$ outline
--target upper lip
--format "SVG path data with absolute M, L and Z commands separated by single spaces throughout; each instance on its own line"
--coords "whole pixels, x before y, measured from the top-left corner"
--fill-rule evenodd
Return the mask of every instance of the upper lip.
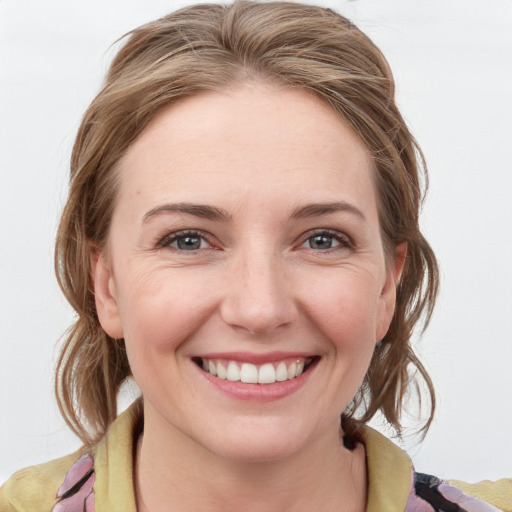
M 204 359 L 210 359 L 208 360 L 219 359 L 237 361 L 242 363 L 246 362 L 258 365 L 280 361 L 291 358 L 300 358 L 309 359 L 318 355 L 310 352 L 274 351 L 276 352 L 261 353 L 242 352 L 214 352 L 204 353 L 194 356 Z

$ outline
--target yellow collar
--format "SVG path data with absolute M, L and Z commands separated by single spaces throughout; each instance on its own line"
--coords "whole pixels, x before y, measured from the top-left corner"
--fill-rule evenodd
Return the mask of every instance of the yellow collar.
M 95 488 L 96 506 L 98 510 L 108 510 L 112 512 L 136 512 L 133 485 L 133 470 L 134 440 L 142 414 L 142 406 L 139 399 L 127 409 L 111 426 L 106 437 L 96 445 L 93 455 L 95 462 L 96 483 Z M 363 432 L 366 454 L 369 487 L 368 494 L 367 512 L 393 512 L 405 510 L 412 482 L 412 464 L 407 454 L 384 436 L 370 427 L 366 427 Z
M 367 512 L 393 512 L 405 510 L 412 484 L 413 474 L 412 462 L 406 453 L 384 436 L 370 427 L 366 427 L 363 432 L 366 454 L 369 486 L 368 493 Z

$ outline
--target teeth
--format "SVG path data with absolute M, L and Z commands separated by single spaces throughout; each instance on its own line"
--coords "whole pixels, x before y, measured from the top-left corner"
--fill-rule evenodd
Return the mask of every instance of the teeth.
M 216 366 L 216 372 L 218 377 L 224 380 L 227 378 L 227 372 L 223 365 L 220 363 L 219 362 Z
M 305 364 L 312 359 L 305 360 L 302 358 L 297 358 L 299 359 L 282 361 L 278 363 L 266 363 L 260 366 L 249 363 L 240 363 L 233 361 L 201 359 L 201 366 L 203 370 L 221 379 L 235 382 L 240 381 L 244 383 L 258 384 L 272 384 L 276 382 L 282 382 L 293 379 L 299 376 L 303 373 Z
M 286 381 L 288 379 L 288 375 L 287 368 L 284 362 L 282 362 L 277 366 L 276 373 L 276 380 L 282 382 L 282 381 Z
M 258 377 L 258 382 L 262 384 L 270 384 L 276 382 L 276 371 L 271 363 L 266 363 L 260 367 Z
M 228 366 L 227 371 L 227 380 L 232 381 L 239 381 L 241 376 L 241 374 L 240 370 L 235 362 L 231 361 Z
M 256 366 L 252 364 L 248 363 L 243 363 L 241 367 L 240 374 L 240 380 L 245 383 L 258 383 L 258 370 Z
M 288 378 L 289 379 L 293 379 L 296 375 L 296 370 L 297 366 L 296 362 L 291 362 L 293 363 L 289 366 L 287 374 Z

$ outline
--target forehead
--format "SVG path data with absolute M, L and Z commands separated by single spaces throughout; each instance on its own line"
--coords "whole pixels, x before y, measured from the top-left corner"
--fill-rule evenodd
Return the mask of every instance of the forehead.
M 249 84 L 224 91 L 206 92 L 187 98 L 160 111 L 140 136 L 128 149 L 119 166 L 121 186 L 119 199 L 150 196 L 153 202 L 175 199 L 201 201 L 215 199 L 215 194 L 222 192 L 224 200 L 230 194 L 272 197 L 293 196 L 296 201 L 339 200 L 339 194 L 352 195 L 352 202 L 375 202 L 373 180 L 373 164 L 367 148 L 342 117 L 325 103 L 307 91 L 262 84 Z

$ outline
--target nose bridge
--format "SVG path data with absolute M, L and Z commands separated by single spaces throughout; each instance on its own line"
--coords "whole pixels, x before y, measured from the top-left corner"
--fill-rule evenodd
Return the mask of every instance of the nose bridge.
M 229 292 L 224 301 L 222 311 L 224 319 L 228 324 L 244 329 L 253 334 L 265 334 L 292 321 L 294 313 L 294 306 L 283 258 L 274 250 L 267 247 L 256 247 L 252 246 L 241 252 L 236 256 L 228 276 L 230 280 Z

